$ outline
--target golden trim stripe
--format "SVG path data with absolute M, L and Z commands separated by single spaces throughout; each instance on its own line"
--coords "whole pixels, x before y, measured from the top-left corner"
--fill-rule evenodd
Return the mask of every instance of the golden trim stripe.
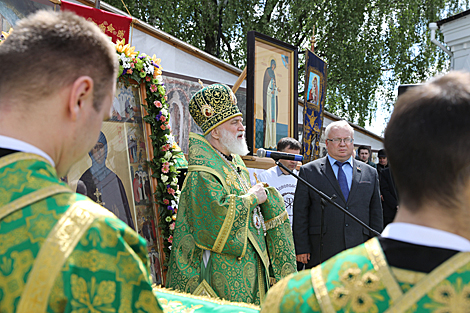
M 188 168 L 188 172 L 206 172 L 211 174 L 215 176 L 219 179 L 227 193 L 230 194 L 231 192 L 231 190 L 227 185 L 225 181 L 225 180 L 220 173 L 213 169 L 209 167 L 201 165 L 189 165 Z
M 406 311 L 420 300 L 427 293 L 444 279 L 456 271 L 456 270 L 470 262 L 470 252 L 460 252 L 449 259 L 440 265 L 430 273 L 399 299 L 398 299 L 396 303 L 388 309 L 385 313 L 401 313 Z
M 329 297 L 327 288 L 324 281 L 322 274 L 321 263 L 315 267 L 311 269 L 311 280 L 315 293 L 315 295 L 320 306 L 322 312 L 328 313 L 332 313 L 336 312 L 333 307 L 331 303 L 330 297 Z
M 50 165 L 52 168 L 52 166 L 48 160 L 43 157 L 36 154 L 31 153 L 17 152 L 18 153 L 13 153 L 8 155 L 1 158 L 0 159 L 0 168 L 4 167 L 10 164 L 18 161 L 27 160 L 34 160 L 43 161 Z
M 260 313 L 279 313 L 281 304 L 285 294 L 285 290 L 291 278 L 292 278 L 293 274 L 291 274 L 286 277 L 282 279 L 271 288 L 269 290 L 267 297 L 263 306 Z
M 266 275 L 263 275 L 260 258 L 258 256 L 257 260 L 258 266 L 258 277 L 259 283 L 260 299 L 260 303 L 263 304 L 266 296 L 266 289 L 265 285 Z M 268 270 L 266 269 L 265 269 L 266 271 Z
M 40 250 L 28 278 L 18 305 L 17 313 L 42 312 L 46 311 L 51 290 L 58 275 L 66 261 L 83 235 L 96 218 L 103 216 L 115 217 L 112 213 L 89 200 L 83 200 L 75 203 L 65 212 L 53 228 Z
M 288 218 L 288 214 L 287 211 L 284 211 L 284 212 L 277 216 L 267 221 L 265 221 L 266 231 L 274 228 L 280 225 Z
M 262 251 L 260 247 L 254 236 L 250 230 L 249 229 L 247 233 L 250 241 L 257 252 L 259 257 L 261 258 L 265 267 L 266 271 L 268 271 L 270 263 L 269 257 L 267 252 L 266 250 Z
M 403 295 L 403 293 L 399 285 L 393 275 L 388 265 L 379 242 L 377 238 L 372 238 L 364 244 L 367 252 L 376 272 L 377 272 L 383 282 L 388 293 L 393 303 Z
M 245 240 L 244 245 L 241 256 L 238 258 L 241 259 L 245 256 L 247 248 L 248 242 L 248 238 L 249 226 L 251 213 L 249 211 L 247 214 L 245 230 L 245 237 L 244 235 Z M 251 196 L 255 197 L 254 195 Z
M 59 185 L 54 185 L 38 190 L 23 196 L 7 204 L 0 208 L 0 220 L 20 209 L 31 204 L 48 197 L 60 193 L 72 193 L 72 191 L 67 187 Z
M 413 285 L 417 284 L 420 280 L 426 277 L 428 275 L 425 273 L 412 271 L 394 267 L 391 267 L 391 271 L 396 278 L 396 280 L 402 283 L 412 284 Z
M 217 237 L 215 242 L 213 246 L 213 251 L 216 253 L 221 253 L 225 245 L 228 238 L 234 222 L 236 209 L 235 206 L 235 201 L 234 197 L 230 197 L 229 203 L 229 207 L 222 226 Z

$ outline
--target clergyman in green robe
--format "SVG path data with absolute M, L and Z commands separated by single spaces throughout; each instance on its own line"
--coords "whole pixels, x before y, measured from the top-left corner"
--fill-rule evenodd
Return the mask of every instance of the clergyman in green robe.
M 270 290 L 261 312 L 267 313 L 290 312 L 385 312 L 389 313 L 428 312 L 470 312 L 470 96 L 470 73 L 452 72 L 446 75 L 410 89 L 398 98 L 385 133 L 384 144 L 400 200 L 397 214 L 393 222 L 388 224 L 379 238 L 373 238 L 361 245 L 342 252 L 310 270 L 303 271 L 282 280 Z
M 0 313 L 28 312 L 163 312 L 152 290 L 149 272 L 148 254 L 145 240 L 110 212 L 84 196 L 73 193 L 58 177 L 65 176 L 70 167 L 88 152 L 96 143 L 103 120 L 109 118 L 117 74 L 117 56 L 114 46 L 96 25 L 72 13 L 41 11 L 15 24 L 13 32 L 0 45 L 0 57 L 3 72 L 0 76 Z
M 297 270 L 291 229 L 282 197 L 276 189 L 271 187 L 265 188 L 261 182 L 251 187 L 248 172 L 240 156 L 248 153 L 245 138 L 245 127 L 234 94 L 226 85 L 216 84 L 206 87 L 197 92 L 190 101 L 190 113 L 194 120 L 202 129 L 204 136 L 191 133 L 189 144 L 189 162 L 188 173 L 182 190 L 176 224 L 166 286 L 175 289 L 194 294 L 218 297 L 232 301 L 260 304 L 263 300 L 272 280 L 279 280 Z

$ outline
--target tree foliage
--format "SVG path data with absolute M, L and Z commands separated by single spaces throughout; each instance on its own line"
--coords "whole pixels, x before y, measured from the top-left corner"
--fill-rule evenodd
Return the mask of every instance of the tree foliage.
M 164 31 L 213 55 L 217 55 L 217 43 L 219 24 L 221 20 L 221 44 L 219 58 L 242 69 L 246 64 L 246 33 L 251 29 L 299 47 L 299 79 L 303 82 L 304 66 L 303 51 L 310 46 L 310 39 L 314 25 L 316 42 L 315 53 L 328 62 L 328 81 L 326 107 L 328 111 L 355 122 L 362 126 L 371 122 L 379 102 L 391 109 L 398 84 L 418 83 L 448 68 L 449 57 L 430 42 L 428 24 L 462 11 L 468 7 L 468 0 L 335 0 L 331 1 L 321 0 L 180 0 L 168 1 L 146 0 L 125 0 L 131 14 Z M 111 4 L 125 11 L 120 0 L 107 0 Z

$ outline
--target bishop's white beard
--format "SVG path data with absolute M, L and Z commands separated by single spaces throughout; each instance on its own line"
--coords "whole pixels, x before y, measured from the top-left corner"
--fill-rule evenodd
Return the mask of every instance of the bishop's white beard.
M 237 154 L 243 156 L 247 155 L 249 152 L 249 150 L 246 143 L 245 136 L 244 137 L 245 133 L 244 131 L 237 132 L 236 136 L 234 135 L 230 132 L 224 129 L 220 129 L 220 144 L 226 148 L 229 153 L 233 154 Z M 244 136 L 240 139 L 238 139 L 239 134 Z

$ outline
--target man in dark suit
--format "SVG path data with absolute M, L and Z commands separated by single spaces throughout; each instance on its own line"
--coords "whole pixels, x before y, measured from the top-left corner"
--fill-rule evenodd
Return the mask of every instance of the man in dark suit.
M 395 186 L 395 183 L 393 179 L 392 174 L 389 167 L 385 167 L 379 175 L 380 187 L 381 194 L 383 198 L 382 206 L 383 204 L 383 210 L 384 228 L 393 221 L 397 212 L 398 204 L 398 198 Z
M 359 162 L 352 157 L 354 136 L 354 129 L 345 121 L 338 121 L 328 125 L 325 132 L 328 156 L 311 162 L 301 167 L 299 175 L 321 191 L 330 196 L 336 195 L 335 201 L 353 214 L 376 231 L 380 232 L 383 227 L 382 211 L 379 188 L 378 175 L 376 170 L 363 162 Z M 322 212 L 320 202 L 320 196 L 304 184 L 299 182 L 296 189 L 293 211 L 293 229 L 297 261 L 306 264 L 307 269 L 312 267 L 342 251 L 360 244 L 372 237 L 371 233 L 331 204 L 325 204 L 323 232 L 321 237 L 321 230 Z

